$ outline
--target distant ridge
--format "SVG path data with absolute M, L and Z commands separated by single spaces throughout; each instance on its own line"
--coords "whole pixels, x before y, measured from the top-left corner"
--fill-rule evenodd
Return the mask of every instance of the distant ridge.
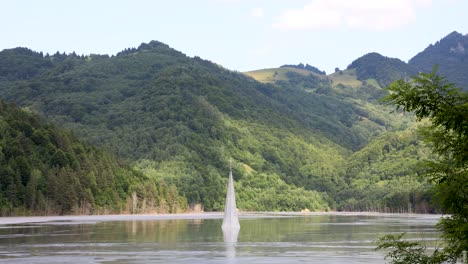
M 408 207 L 408 197 L 420 197 L 412 200 L 414 209 L 419 202 L 422 211 L 426 210 L 424 186 L 413 174 L 424 149 L 415 135 L 411 134 L 412 116 L 394 112 L 377 101 L 387 92 L 383 88 L 394 80 L 408 76 L 420 70 L 416 59 L 409 65 L 398 59 L 389 58 L 376 53 L 369 53 L 356 60 L 345 70 L 340 70 L 328 75 L 313 66 L 301 64 L 241 73 L 228 70 L 216 64 L 198 57 L 190 57 L 158 41 L 152 41 L 135 48 L 127 48 L 115 56 L 99 55 L 80 56 L 73 53 L 47 55 L 24 48 L 8 49 L 0 52 L 0 95 L 3 99 L 36 112 L 57 124 L 73 131 L 77 137 L 131 162 L 136 170 L 156 183 L 162 182 L 167 204 L 201 205 L 205 210 L 221 211 L 223 206 L 226 159 L 231 156 L 234 160 L 233 172 L 238 196 L 237 205 L 244 210 L 271 211 L 330 210 L 372 210 L 390 212 L 404 212 Z M 465 37 L 455 32 L 418 55 L 422 58 L 436 56 L 427 63 L 431 70 L 433 61 L 440 61 L 442 69 L 447 66 L 466 67 Z M 140 184 L 137 179 L 126 178 L 129 182 L 122 181 L 123 194 L 131 194 L 132 207 L 146 207 L 150 199 L 144 200 L 140 193 L 155 194 L 159 192 Z M 20 135 L 18 142 L 11 141 L 11 147 L 25 143 Z M 454 76 L 450 70 L 445 73 L 450 81 Z M 99 202 L 105 203 L 113 197 L 109 196 Z M 7 193 L 1 193 L 0 204 Z M 22 174 L 12 177 L 20 180 Z M 23 172 L 24 180 L 30 175 Z
M 463 35 L 455 31 L 454 31 L 435 43 L 436 44 L 431 44 L 425 49 L 409 60 L 409 65 L 416 68 L 420 71 L 427 72 L 431 71 L 434 65 L 439 65 L 438 72 L 442 75 L 447 77 L 450 82 L 454 82 L 463 89 L 468 90 L 468 35 Z
M 412 75 L 416 73 L 416 69 L 415 69 L 399 59 L 386 57 L 376 52 L 372 52 L 365 55 L 357 59 L 350 64 L 346 69 L 356 69 L 357 78 L 360 80 L 374 79 L 378 82 L 381 87 L 386 87 L 392 82 L 398 79 L 404 78 Z
M 320 75 L 326 75 L 326 72 L 321 70 L 314 66 L 307 64 L 300 63 L 296 65 L 292 65 L 286 64 L 279 67 L 287 67 L 299 69 L 310 71 Z

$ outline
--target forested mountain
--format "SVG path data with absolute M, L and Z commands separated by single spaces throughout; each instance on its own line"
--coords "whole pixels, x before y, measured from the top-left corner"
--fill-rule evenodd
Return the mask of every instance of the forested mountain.
M 23 48 L 0 51 L 0 97 L 9 102 L 14 102 L 73 132 L 79 138 L 112 154 L 101 154 L 106 157 L 114 155 L 130 164 L 134 169 L 119 168 L 129 174 L 126 178 L 132 184 L 152 184 L 157 187 L 128 188 L 121 192 L 121 201 L 130 195 L 140 203 L 155 189 L 164 188 L 165 200 L 178 201 L 177 208 L 200 203 L 206 210 L 222 210 L 230 157 L 233 161 L 239 208 L 245 210 L 300 210 L 306 208 L 313 210 L 345 209 L 352 210 L 402 211 L 410 207 L 428 210 L 424 183 L 414 176 L 415 163 L 416 147 L 421 150 L 417 136 L 405 131 L 414 122 L 411 116 L 394 113 L 377 101 L 385 92 L 381 86 L 401 76 L 394 71 L 403 62 L 373 54 L 362 58 L 355 63 L 356 67 L 326 75 L 321 74 L 311 67 L 285 67 L 257 71 L 244 74 L 230 71 L 198 57 L 191 58 L 156 40 L 135 48 L 126 49 L 115 56 L 63 54 L 46 55 Z M 374 72 L 366 71 L 366 62 L 382 70 Z M 408 181 L 418 188 L 403 188 L 402 183 Z M 100 203 L 92 208 L 100 208 Z
M 430 185 L 420 179 L 418 175 L 422 172 L 422 161 L 429 158 L 430 150 L 419 140 L 413 126 L 403 131 L 385 133 L 348 158 L 346 165 L 346 176 L 350 187 L 347 192 L 343 192 L 343 196 L 339 199 L 342 203 L 341 207 L 350 211 L 370 211 L 413 212 L 424 213 L 434 211 L 431 201 Z
M 239 205 L 251 210 L 299 210 L 305 208 L 320 210 L 336 207 L 335 194 L 347 188 L 343 163 L 352 152 L 366 145 L 371 139 L 389 128 L 400 126 L 401 118 L 382 109 L 375 111 L 372 107 L 343 100 L 334 94 L 306 91 L 303 87 L 327 89 L 328 83 L 316 77 L 289 73 L 283 82 L 267 84 L 260 83 L 240 73 L 231 72 L 201 58 L 190 58 L 164 44 L 154 41 L 134 49 L 128 49 L 112 57 L 95 55 L 86 57 L 60 54 L 46 56 L 21 48 L 5 51 L 1 54 L 9 64 L 18 59 L 18 68 L 26 67 L 28 57 L 40 66 L 26 74 L 14 75 L 5 66 L 1 74 L 0 93 L 4 98 L 43 114 L 49 119 L 74 131 L 78 137 L 114 153 L 130 162 L 149 178 L 174 184 L 190 204 L 200 203 L 208 210 L 220 210 L 223 206 L 225 178 L 228 170 L 228 160 L 232 157 L 236 162 L 234 174 L 238 185 Z
M 417 73 L 417 70 L 411 66 L 400 60 L 395 58 L 390 58 L 386 57 L 374 52 L 365 55 L 352 62 L 346 69 L 355 69 L 357 76 L 358 80 L 375 79 L 381 87 L 386 87 L 392 82 L 399 79 L 406 78 L 413 75 Z
M 82 143 L 64 130 L 56 127 L 33 114 L 27 109 L 21 109 L 16 106 L 0 102 L 0 215 L 31 214 L 38 214 L 42 215 L 78 213 L 82 214 L 97 213 L 175 212 L 179 210 L 184 210 L 187 206 L 186 200 L 178 196 L 176 186 L 167 186 L 162 180 L 156 181 L 148 178 L 142 174 L 124 165 L 113 157 L 87 144 Z
M 152 42 L 135 49 L 128 49 L 114 57 L 96 56 L 83 57 L 59 54 L 41 57 L 43 61 L 49 61 L 51 65 L 40 69 L 33 75 L 27 75 L 16 78 L 8 73 L 3 75 L 0 87 L 2 97 L 42 113 L 49 119 L 74 131 L 77 136 L 136 164 L 135 166 L 156 180 L 162 179 L 171 184 L 175 184 L 190 204 L 201 203 L 208 210 L 222 210 L 224 197 L 224 180 L 228 171 L 228 161 L 231 157 L 236 160 L 235 174 L 240 185 L 251 177 L 260 179 L 267 176 L 273 181 L 264 183 L 251 191 L 260 200 L 260 193 L 265 192 L 265 198 L 256 202 L 248 201 L 249 209 L 280 210 L 307 208 L 312 209 L 327 209 L 328 205 L 320 193 L 311 188 L 307 191 L 288 184 L 301 181 L 313 174 L 320 176 L 339 169 L 338 164 L 349 148 L 356 148 L 366 143 L 372 131 L 357 137 L 353 132 L 352 123 L 358 121 L 357 110 L 350 104 L 343 104 L 331 98 L 306 100 L 293 89 L 285 90 L 273 85 L 261 84 L 239 73 L 234 73 L 199 58 L 189 58 L 159 42 Z M 25 55 L 24 49 L 17 49 L 2 55 L 14 57 L 17 52 L 21 64 Z M 292 110 L 311 107 L 322 109 L 318 114 Z M 42 56 L 34 52 L 28 52 L 33 60 Z M 292 193 L 302 193 L 304 198 L 296 199 Z M 283 199 L 279 199 L 273 194 L 282 192 Z M 310 167 L 310 163 L 320 163 L 320 167 Z M 336 133 L 326 133 L 330 129 L 336 129 Z M 341 116 L 339 112 L 347 113 L 347 117 Z M 246 194 L 251 189 L 242 188 Z
M 392 58 L 386 57 L 374 52 L 365 55 L 352 62 L 347 68 L 349 70 L 356 70 L 357 78 L 360 80 L 375 79 L 381 87 L 387 87 L 392 81 L 403 78 L 408 78 L 419 72 L 431 72 L 434 66 L 438 64 L 438 73 L 446 77 L 449 81 L 454 83 L 460 87 L 466 89 L 468 82 L 468 50 L 468 35 L 463 35 L 455 31 L 433 44 L 430 44 L 426 49 L 415 56 L 406 63 L 396 58 Z
M 433 44 L 429 45 L 425 50 L 419 53 L 409 61 L 409 65 L 414 67 L 423 72 L 430 72 L 434 65 L 438 64 L 438 73 L 447 77 L 450 82 L 454 82 L 460 87 L 466 90 L 468 89 L 468 35 L 463 35 L 455 31 Z

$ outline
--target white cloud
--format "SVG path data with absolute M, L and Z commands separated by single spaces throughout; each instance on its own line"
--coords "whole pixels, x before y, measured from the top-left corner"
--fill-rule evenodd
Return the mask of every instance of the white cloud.
M 250 13 L 251 16 L 257 18 L 263 18 L 264 16 L 264 10 L 261 8 L 254 8 Z
M 274 28 L 286 30 L 328 29 L 341 27 L 353 29 L 379 30 L 388 30 L 398 28 L 416 21 L 416 9 L 429 7 L 433 4 L 431 0 L 314 0 L 300 9 L 291 9 L 284 12 L 279 16 L 273 26 Z

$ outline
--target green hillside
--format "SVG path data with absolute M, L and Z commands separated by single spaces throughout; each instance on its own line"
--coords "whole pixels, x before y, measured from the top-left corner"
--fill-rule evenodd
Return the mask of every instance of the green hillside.
M 374 52 L 365 55 L 359 58 L 354 61 L 348 66 L 347 70 L 353 69 L 356 71 L 357 79 L 364 81 L 365 80 L 372 79 L 376 80 L 381 87 L 386 87 L 392 82 L 396 80 L 410 77 L 417 73 L 417 70 L 399 59 L 386 57 Z
M 176 186 L 168 186 L 162 181 L 152 180 L 122 164 L 112 156 L 105 153 L 87 144 L 82 143 L 64 130 L 58 128 L 33 114 L 27 109 L 21 109 L 16 106 L 0 101 L 0 216 L 34 214 L 43 215 L 66 214 L 130 213 L 147 212 L 175 212 L 179 210 L 185 210 L 187 206 L 185 199 L 178 196 Z
M 299 88 L 305 91 L 323 95 L 344 101 L 348 101 L 352 98 L 367 101 L 371 100 L 375 101 L 382 96 L 384 92 L 377 80 L 371 78 L 360 80 L 356 73 L 356 69 L 351 69 L 339 71 L 328 75 L 322 75 L 315 72 L 299 68 L 283 66 L 279 68 L 264 69 L 246 72 L 244 74 L 262 83 L 275 84 L 282 87 L 294 87 Z
M 252 71 L 244 72 L 245 75 L 249 76 L 258 81 L 264 83 L 275 83 L 279 81 L 295 82 L 294 79 L 299 77 L 304 79 L 304 80 L 308 79 L 311 83 L 310 87 L 315 87 L 317 83 L 321 81 L 326 84 L 330 84 L 336 85 L 341 84 L 346 86 L 359 87 L 363 84 L 361 81 L 356 78 L 355 70 L 343 71 L 327 75 L 321 75 L 304 69 L 286 66 L 281 66 L 283 67 L 256 70 Z
M 354 124 L 356 136 L 363 132 L 363 127 L 375 129 L 378 136 L 367 135 L 372 139 L 363 147 L 344 158 L 344 163 L 339 166 L 343 169 L 344 181 L 347 188 L 340 189 L 333 193 L 336 208 L 349 211 L 407 212 L 409 210 L 413 212 L 426 213 L 434 210 L 431 204 L 430 184 L 417 177 L 420 161 L 428 156 L 429 151 L 419 139 L 414 130 L 412 117 L 401 114 L 393 117 L 389 114 L 390 110 L 375 100 L 386 94 L 374 78 L 361 81 L 357 79 L 356 69 L 349 70 L 339 71 L 322 78 L 313 89 L 306 88 L 311 86 L 307 81 L 307 74 L 283 73 L 285 77 L 275 82 L 280 87 L 294 86 L 300 88 L 309 93 L 324 94 L 344 102 L 349 102 L 359 109 L 365 109 L 360 117 L 360 121 Z M 322 186 L 327 185 L 327 180 L 321 177 L 315 180 L 311 179 L 303 186 Z M 392 124 L 393 128 L 389 131 L 382 128 L 379 124 Z M 277 69 L 269 69 L 256 72 L 273 72 Z M 247 75 L 254 77 L 259 77 L 248 72 Z M 328 194 L 332 188 L 326 188 Z M 366 115 L 370 113 L 371 117 Z
M 363 85 L 362 81 L 357 78 L 355 69 L 352 69 L 348 70 L 338 71 L 332 74 L 328 75 L 328 77 L 333 85 L 335 87 L 339 85 L 346 86 L 354 88 L 358 88 L 362 86 Z
M 412 212 L 425 213 L 432 212 L 430 187 L 429 183 L 422 181 L 418 175 L 422 173 L 422 162 L 430 156 L 430 150 L 419 139 L 413 128 L 409 128 L 403 131 L 385 133 L 362 149 L 356 152 L 347 160 L 346 169 L 347 182 L 351 188 L 340 194 L 343 208 L 350 211 Z
M 257 70 L 246 72 L 244 73 L 247 75 L 262 83 L 273 83 L 277 81 L 286 80 L 288 80 L 288 74 L 293 73 L 299 74 L 305 76 L 312 75 L 316 76 L 309 71 L 307 70 L 289 67 L 281 67 L 279 68 L 274 68 Z
M 150 181 L 176 187 L 178 192 L 189 205 L 200 204 L 207 210 L 222 210 L 229 159 L 233 158 L 239 208 L 245 210 L 298 210 L 306 208 L 313 210 L 345 209 L 362 210 L 349 196 L 349 192 L 357 192 L 363 185 L 353 185 L 355 175 L 349 173 L 347 164 L 354 154 L 380 138 L 383 132 L 402 130 L 411 124 L 412 117 L 394 113 L 376 101 L 385 92 L 372 79 L 359 81 L 354 70 L 348 70 L 327 76 L 292 67 L 286 67 L 248 73 L 255 78 L 228 70 L 198 57 L 190 58 L 160 42 L 153 41 L 136 48 L 127 49 L 115 56 L 99 55 L 84 56 L 57 54 L 50 56 L 20 48 L 0 52 L 0 96 L 43 115 L 49 120 L 73 131 L 78 138 L 114 154 L 130 163 Z M 382 197 L 371 197 L 390 210 L 400 210 L 403 205 L 390 203 Z M 408 175 L 394 174 L 388 184 L 396 188 L 383 188 L 398 193 L 398 178 Z M 383 166 L 393 166 L 393 160 L 387 160 Z M 365 197 L 360 197 L 358 203 L 364 202 Z M 254 80 L 258 77 L 263 83 Z
M 302 124 L 299 113 L 292 115 L 289 107 L 275 98 L 284 96 L 277 87 L 260 84 L 240 74 L 233 73 L 207 61 L 189 58 L 159 42 L 152 42 L 135 49 L 127 50 L 114 57 L 99 56 L 83 57 L 68 55 L 64 57 L 59 54 L 42 58 L 51 62 L 51 67 L 27 80 L 21 79 L 3 81 L 1 92 L 4 98 L 43 113 L 51 120 L 72 130 L 80 137 L 136 164 L 139 169 L 143 160 L 150 160 L 151 168 L 157 171 L 157 177 L 177 186 L 180 192 L 190 204 L 201 203 L 208 210 L 219 210 L 223 208 L 224 190 L 224 179 L 227 175 L 229 158 L 233 158 L 240 165 L 235 168 L 235 174 L 239 182 L 244 175 L 242 164 L 248 164 L 257 173 L 268 173 L 290 185 L 294 179 L 305 178 L 310 169 L 298 176 L 300 167 L 316 160 L 324 160 L 323 166 L 333 168 L 347 150 L 323 135 L 315 136 L 308 130 L 313 126 L 318 131 L 328 129 L 321 124 L 335 127 L 339 120 L 309 120 L 308 125 Z M 311 190 L 306 195 L 314 198 L 314 202 L 303 206 L 313 209 L 324 209 L 328 207 L 325 202 L 318 208 L 315 197 L 322 197 Z M 275 210 L 284 208 L 279 201 L 264 209 Z M 356 146 L 359 142 L 353 139 L 341 143 Z M 315 151 L 338 159 L 319 158 Z M 291 146 L 284 138 L 291 138 L 299 143 Z M 309 152 L 299 155 L 302 148 Z M 354 136 L 348 130 L 346 137 Z M 249 207 L 261 208 L 254 204 Z M 297 187 L 291 186 L 293 192 Z M 294 209 L 300 205 L 293 204 Z

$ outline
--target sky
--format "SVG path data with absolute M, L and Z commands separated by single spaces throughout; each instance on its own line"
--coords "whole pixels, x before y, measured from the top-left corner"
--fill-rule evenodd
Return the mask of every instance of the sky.
M 344 69 L 354 60 L 370 52 L 377 52 L 385 56 L 398 58 L 407 61 L 428 46 L 454 31 L 468 35 L 468 23 L 466 19 L 468 1 L 464 0 L 163 0 L 82 0 L 78 1 L 60 0 L 0 0 L 0 50 L 21 46 L 51 54 L 57 52 L 84 54 L 114 54 L 127 48 L 137 47 L 142 43 L 158 40 L 190 56 L 198 56 L 216 63 L 231 70 L 240 71 L 279 67 L 284 64 L 308 63 L 331 74 L 336 67 Z

